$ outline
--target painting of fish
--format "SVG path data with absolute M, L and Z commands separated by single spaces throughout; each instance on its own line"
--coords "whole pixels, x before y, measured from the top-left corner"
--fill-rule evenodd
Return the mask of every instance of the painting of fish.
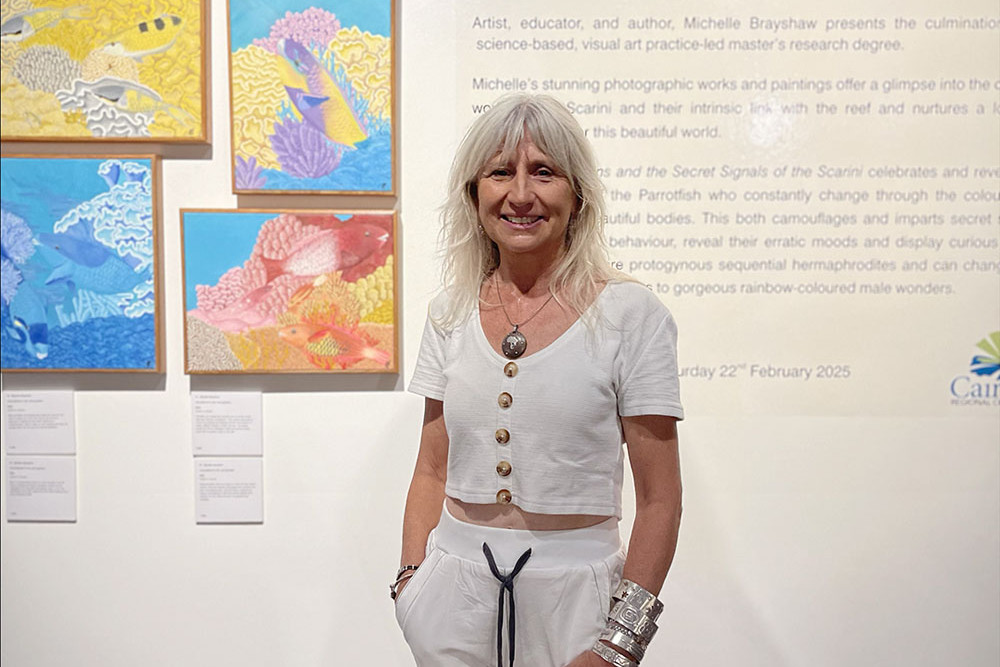
M 393 31 L 395 0 L 344 0 L 336 3 L 295 0 L 229 0 L 229 15 L 233 193 L 308 193 L 393 195 L 395 190 L 394 74 Z
M 396 216 L 394 211 L 313 211 L 181 209 L 185 296 L 185 372 L 193 374 L 228 373 L 397 373 L 397 329 L 395 253 Z
M 163 358 L 159 315 L 159 264 L 157 259 L 159 179 L 159 159 L 155 156 L 43 156 L 11 155 L 0 158 L 0 269 L 3 278 L 0 300 L 0 361 L 3 371 L 103 371 L 160 372 Z
M 124 0 L 47 0 L 44 4 L 23 0 L 0 0 L 4 16 L 0 28 L 0 79 L 0 136 L 5 141 L 55 140 L 69 142 L 207 143 L 208 137 L 207 61 L 206 57 L 208 0 L 159 0 L 155 3 L 137 3 Z

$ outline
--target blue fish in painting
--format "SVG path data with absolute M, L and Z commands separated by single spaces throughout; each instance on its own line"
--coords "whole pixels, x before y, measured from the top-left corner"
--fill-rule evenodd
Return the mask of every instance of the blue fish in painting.
M 98 267 L 113 255 L 112 249 L 106 245 L 97 241 L 93 237 L 92 225 L 79 223 L 69 227 L 67 231 L 50 233 L 44 232 L 38 234 L 38 240 L 42 243 L 58 252 L 64 257 L 77 264 L 89 267 Z
M 141 274 L 136 272 L 128 263 L 116 255 L 110 254 L 105 261 L 96 266 L 88 266 L 70 261 L 62 264 L 52 271 L 45 281 L 45 285 L 64 283 L 73 290 L 84 289 L 99 294 L 115 294 L 129 291 L 145 279 Z

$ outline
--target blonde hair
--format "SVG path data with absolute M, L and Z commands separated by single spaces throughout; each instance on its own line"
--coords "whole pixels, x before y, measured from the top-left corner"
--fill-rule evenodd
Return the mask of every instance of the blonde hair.
M 549 288 L 561 302 L 582 315 L 593 300 L 598 285 L 621 275 L 609 266 L 604 235 L 605 203 L 593 151 L 581 127 L 564 105 L 548 95 L 511 94 L 503 97 L 473 122 L 455 155 L 448 182 L 449 195 L 441 211 L 441 237 L 444 254 L 442 283 L 450 295 L 448 309 L 435 318 L 435 323 L 446 329 L 454 327 L 466 318 L 478 301 L 481 283 L 500 265 L 497 245 L 479 228 L 477 186 L 485 165 L 499 153 L 505 161 L 515 155 L 519 144 L 526 135 L 553 161 L 555 167 L 568 178 L 577 198 L 577 206 L 566 233 L 565 250 L 554 271 Z

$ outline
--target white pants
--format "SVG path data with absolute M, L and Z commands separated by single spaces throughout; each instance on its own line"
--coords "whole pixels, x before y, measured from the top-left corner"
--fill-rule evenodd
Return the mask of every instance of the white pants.
M 461 522 L 444 510 L 438 525 L 429 536 L 425 559 L 396 600 L 396 618 L 419 667 L 496 667 L 498 611 L 501 582 L 493 575 L 483 551 L 483 543 L 487 543 L 502 576 L 510 573 L 521 555 L 530 547 L 531 555 L 513 581 L 516 610 L 515 663 L 517 667 L 561 667 L 592 646 L 606 623 L 611 594 L 620 579 L 625 556 L 614 517 L 593 527 L 559 531 L 531 531 L 484 527 Z M 509 664 L 508 616 L 510 601 L 508 597 L 503 615 L 503 667 Z

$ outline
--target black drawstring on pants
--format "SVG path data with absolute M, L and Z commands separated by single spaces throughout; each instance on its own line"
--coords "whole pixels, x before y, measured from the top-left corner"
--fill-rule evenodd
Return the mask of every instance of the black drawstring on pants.
M 513 667 L 515 654 L 515 619 L 514 578 L 521 570 L 531 555 L 531 549 L 526 550 L 518 559 L 512 571 L 506 575 L 502 575 L 496 565 L 495 560 L 488 545 L 484 541 L 483 550 L 492 573 L 496 579 L 500 581 L 501 585 L 499 592 L 497 631 L 497 667 L 502 667 L 503 623 L 503 618 L 505 591 L 509 593 L 510 603 L 508 623 L 509 666 Z

